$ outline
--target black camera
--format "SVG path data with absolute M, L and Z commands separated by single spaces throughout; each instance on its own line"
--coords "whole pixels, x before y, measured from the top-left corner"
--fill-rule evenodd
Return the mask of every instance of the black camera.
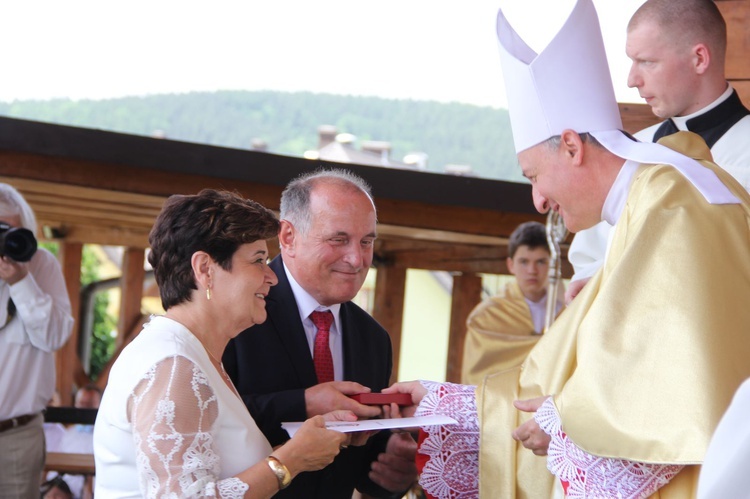
M 5 256 L 17 262 L 27 262 L 32 258 L 37 249 L 37 241 L 33 234 L 30 230 L 23 228 L 15 228 L 5 223 L 0 222 L 0 256 Z

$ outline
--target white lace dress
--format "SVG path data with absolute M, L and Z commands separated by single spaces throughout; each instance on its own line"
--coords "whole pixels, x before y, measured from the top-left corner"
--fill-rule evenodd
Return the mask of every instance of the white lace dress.
M 94 432 L 94 449 L 97 473 L 95 496 L 110 498 L 163 497 L 219 497 L 226 498 L 243 497 L 248 485 L 233 476 L 268 456 L 273 449 L 258 428 L 238 395 L 225 383 L 196 337 L 182 325 L 164 317 L 154 317 L 123 351 L 112 368 L 99 410 Z
M 415 415 L 422 416 L 437 414 L 449 415 L 459 422 L 455 425 L 425 427 L 420 446 L 418 459 L 424 462 L 419 482 L 429 497 L 438 499 L 479 498 L 479 430 L 475 391 L 476 387 L 456 384 L 421 381 L 429 391 L 420 404 Z M 567 498 L 607 498 L 638 499 L 647 497 L 664 485 L 681 470 L 682 466 L 641 463 L 617 459 L 599 457 L 587 453 L 575 445 L 564 433 L 559 416 L 552 400 L 548 398 L 535 414 L 535 419 L 545 433 L 551 436 L 547 464 L 548 469 L 563 482 Z

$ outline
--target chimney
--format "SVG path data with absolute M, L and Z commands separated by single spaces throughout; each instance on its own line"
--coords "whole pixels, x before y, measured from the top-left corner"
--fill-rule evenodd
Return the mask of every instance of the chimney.
M 318 128 L 318 133 L 319 139 L 318 148 L 319 150 L 323 148 L 327 145 L 335 141 L 338 132 L 336 126 L 332 125 L 320 125 Z
M 356 142 L 357 138 L 356 136 L 350 133 L 340 133 L 335 136 L 335 141 L 345 146 L 352 147 L 355 142 Z
M 448 164 L 444 166 L 444 171 L 446 174 L 450 174 L 458 176 L 473 176 L 472 169 L 470 165 L 460 164 Z
M 389 163 L 389 157 L 391 149 L 391 143 L 384 141 L 363 141 L 362 146 L 362 150 L 368 152 L 374 153 L 380 155 L 381 161 L 384 165 Z
M 403 161 L 406 164 L 413 167 L 418 170 L 427 170 L 428 160 L 428 155 L 423 152 L 411 152 L 404 156 Z
M 253 138 L 251 141 L 251 150 L 263 152 L 267 152 L 268 148 L 268 143 L 264 139 L 258 138 Z

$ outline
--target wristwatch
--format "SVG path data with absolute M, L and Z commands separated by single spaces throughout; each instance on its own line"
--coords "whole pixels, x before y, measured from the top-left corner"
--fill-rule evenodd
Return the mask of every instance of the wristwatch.
M 292 478 L 290 473 L 288 469 L 279 459 L 272 455 L 270 455 L 265 459 L 269 467 L 275 475 L 278 481 L 279 490 L 286 488 L 291 482 Z

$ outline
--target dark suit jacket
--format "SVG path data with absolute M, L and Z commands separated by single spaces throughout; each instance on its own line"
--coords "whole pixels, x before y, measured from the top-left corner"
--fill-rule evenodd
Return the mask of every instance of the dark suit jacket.
M 242 332 L 228 344 L 223 357 L 223 364 L 259 427 L 274 446 L 282 443 L 288 439 L 286 432 L 280 428 L 280 423 L 286 421 L 303 421 L 307 418 L 303 391 L 317 383 L 313 362 L 294 296 L 279 256 L 269 264 L 278 277 L 278 284 L 271 289 L 266 301 L 268 317 L 265 323 L 254 326 Z M 343 333 L 344 380 L 360 382 L 374 391 L 379 391 L 388 386 L 392 367 L 392 349 L 389 335 L 374 319 L 354 303 L 348 302 L 341 305 L 340 315 Z M 350 499 L 355 487 L 362 492 L 374 496 L 391 496 L 388 492 L 371 482 L 367 476 L 371 463 L 383 449 L 389 433 L 384 432 L 371 438 L 366 446 L 344 449 L 330 466 L 321 471 L 304 473 L 296 477 L 290 486 L 274 497 Z

